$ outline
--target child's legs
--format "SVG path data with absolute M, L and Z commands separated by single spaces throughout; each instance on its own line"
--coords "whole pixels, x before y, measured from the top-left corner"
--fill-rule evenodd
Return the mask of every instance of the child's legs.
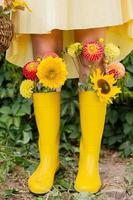
M 57 53 L 58 54 L 60 54 L 62 50 L 63 45 L 62 36 L 62 31 L 58 30 L 55 30 L 51 31 L 51 33 L 45 34 L 33 34 L 31 35 L 32 41 L 33 51 L 34 59 L 38 58 L 39 57 L 43 57 L 46 52 L 53 51 Z
M 76 30 L 75 33 L 75 41 L 78 42 L 85 43 L 83 42 L 90 40 L 88 41 L 97 40 L 100 38 L 105 38 L 105 28 L 96 28 L 94 29 L 90 29 L 80 30 Z M 80 75 L 79 73 L 80 78 L 80 82 L 83 83 L 87 81 L 87 79 L 89 71 L 88 64 L 85 60 L 85 59 L 80 58 L 82 59 L 82 66 L 80 68 Z M 102 61 L 98 63 L 98 67 L 103 67 L 103 65 Z

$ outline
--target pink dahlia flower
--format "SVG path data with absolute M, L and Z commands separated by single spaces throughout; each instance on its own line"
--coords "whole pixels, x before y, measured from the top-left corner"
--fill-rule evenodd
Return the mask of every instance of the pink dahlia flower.
M 120 79 L 124 77 L 125 73 L 125 69 L 124 65 L 118 62 L 119 63 L 113 63 L 107 66 L 106 69 L 106 73 L 109 74 L 113 74 L 115 79 Z

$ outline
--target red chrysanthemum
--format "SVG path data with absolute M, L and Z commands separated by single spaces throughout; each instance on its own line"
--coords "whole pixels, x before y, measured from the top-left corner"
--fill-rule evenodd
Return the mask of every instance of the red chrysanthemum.
M 44 58 L 49 57 L 50 56 L 54 58 L 59 57 L 55 52 L 52 52 L 50 51 L 44 54 Z
M 99 60 L 103 57 L 104 53 L 104 48 L 102 44 L 96 41 L 92 41 L 90 42 L 86 42 L 83 47 L 83 55 L 86 60 L 90 62 L 94 62 Z
M 35 61 L 31 61 L 27 63 L 26 63 L 23 68 L 22 70 L 23 74 L 25 77 L 26 78 L 30 80 L 34 80 L 33 81 L 37 78 L 36 73 L 37 73 L 37 69 L 39 62 Z

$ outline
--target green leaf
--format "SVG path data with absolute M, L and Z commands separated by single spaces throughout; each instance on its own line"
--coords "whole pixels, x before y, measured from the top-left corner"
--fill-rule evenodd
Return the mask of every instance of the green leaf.
M 18 140 L 17 143 L 18 144 L 27 144 L 32 138 L 32 132 L 29 130 L 25 130 L 27 129 L 23 130 L 23 139 L 22 140 Z
M 33 128 L 29 125 L 31 124 L 25 124 L 24 129 L 26 132 L 33 130 L 31 129 Z
M 68 104 L 63 104 L 62 107 L 61 113 L 61 117 L 62 117 L 67 114 L 68 106 Z
M 127 158 L 131 153 L 131 149 L 129 145 L 128 147 L 124 149 L 124 153 Z
M 9 131 L 10 140 L 14 141 L 15 142 L 16 142 L 18 138 L 17 138 L 16 134 L 12 131 L 10 133 Z
M 31 136 L 30 136 L 29 132 L 27 132 L 23 131 L 23 144 L 27 144 L 30 140 Z
M 6 128 L 6 124 L 1 121 L 0 122 L 0 128 Z
M 125 59 L 124 59 L 122 63 L 125 65 L 127 65 L 129 63 L 130 57 L 128 56 L 127 55 Z
M 68 91 L 63 90 L 61 94 L 62 98 L 64 99 L 68 99 L 68 97 L 72 94 Z
M 5 123 L 6 127 L 9 128 L 12 123 L 13 125 L 13 118 L 10 116 L 5 114 L 1 116 L 0 121 L 1 122 Z
M 20 109 L 20 111 L 19 109 L 16 115 L 16 116 L 20 116 L 21 117 L 26 115 L 25 111 L 22 109 Z
M 26 102 L 26 103 L 22 105 L 21 109 L 26 113 L 24 114 L 31 114 L 31 104 L 28 102 Z
M 71 183 L 67 181 L 62 179 L 58 179 L 57 183 L 63 187 L 67 189 L 71 188 L 70 187 L 70 185 Z
M 4 106 L 0 108 L 0 113 L 5 114 L 11 114 L 11 110 L 9 106 Z
M 4 195 L 6 197 L 10 197 L 14 194 L 18 193 L 18 189 L 12 188 L 14 189 L 11 189 L 5 190 Z
M 125 68 L 130 72 L 133 73 L 133 65 L 129 65 Z
M 105 133 L 106 137 L 111 137 L 112 135 L 112 130 L 110 125 L 109 127 L 108 123 L 105 127 Z
M 6 89 L 2 88 L 0 88 L 0 97 L 2 100 L 5 96 L 6 98 Z
M 20 126 L 21 118 L 19 117 L 14 117 L 14 124 L 18 129 Z
M 131 125 L 133 124 L 133 113 L 131 112 L 127 112 L 129 113 L 126 113 L 125 117 L 128 124 Z
M 11 109 L 12 111 L 12 113 L 14 116 L 18 114 L 17 113 L 19 110 L 21 106 L 21 105 L 20 101 L 19 103 L 15 103 L 13 104 Z
M 6 93 L 7 91 L 7 96 L 13 98 L 14 96 L 14 92 L 13 88 L 7 88 Z
M 109 118 L 109 120 L 113 126 L 117 121 L 118 119 L 118 114 L 116 110 L 112 110 L 110 113 Z
M 129 76 L 131 77 L 125 82 L 125 86 L 129 88 L 133 87 L 133 76 Z
M 75 106 L 73 102 L 71 102 L 69 106 L 71 107 L 69 107 L 70 111 L 70 116 L 73 117 L 75 113 Z
M 124 132 L 127 136 L 131 131 L 132 129 L 132 125 L 131 127 L 130 125 L 126 123 L 125 125 L 124 123 Z
M 117 139 L 115 136 L 112 136 L 109 140 L 109 144 L 110 146 L 116 143 Z
M 130 56 L 130 60 L 132 65 L 133 65 L 133 54 L 131 52 Z

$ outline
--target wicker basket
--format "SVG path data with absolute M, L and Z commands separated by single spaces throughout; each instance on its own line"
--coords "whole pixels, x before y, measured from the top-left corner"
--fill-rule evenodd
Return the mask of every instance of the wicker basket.
M 5 52 L 8 48 L 13 37 L 14 31 L 14 26 L 11 20 L 6 16 L 0 16 L 0 53 L 1 53 Z

